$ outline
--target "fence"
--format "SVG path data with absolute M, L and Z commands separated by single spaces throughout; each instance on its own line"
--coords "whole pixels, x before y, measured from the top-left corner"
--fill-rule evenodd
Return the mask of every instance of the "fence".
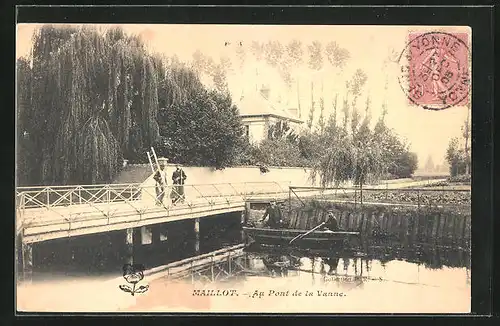
M 303 198 L 315 199 L 321 201 L 342 202 L 351 203 L 355 205 L 383 205 L 406 206 L 420 207 L 421 206 L 471 206 L 471 189 L 457 189 L 441 187 L 437 188 L 389 188 L 386 184 L 385 188 L 366 188 L 350 187 L 346 188 L 336 187 L 329 188 L 309 187 L 290 187 L 289 198 L 290 203 L 294 199 L 305 205 Z

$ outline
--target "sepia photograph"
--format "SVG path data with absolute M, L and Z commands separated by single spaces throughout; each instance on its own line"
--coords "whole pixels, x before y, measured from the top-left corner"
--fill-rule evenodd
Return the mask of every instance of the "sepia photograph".
M 16 24 L 16 155 L 15 302 L 17 312 L 132 313 L 471 313 L 471 212 L 472 28 L 465 26 L 161 24 Z

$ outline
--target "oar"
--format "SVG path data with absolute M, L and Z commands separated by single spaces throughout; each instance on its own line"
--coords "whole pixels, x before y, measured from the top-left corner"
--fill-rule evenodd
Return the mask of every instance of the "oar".
M 309 231 L 303 234 L 301 234 L 292 239 L 289 243 L 290 244 L 294 241 L 298 239 L 302 238 L 311 233 L 325 224 L 325 222 L 322 222 L 322 223 L 315 227 Z

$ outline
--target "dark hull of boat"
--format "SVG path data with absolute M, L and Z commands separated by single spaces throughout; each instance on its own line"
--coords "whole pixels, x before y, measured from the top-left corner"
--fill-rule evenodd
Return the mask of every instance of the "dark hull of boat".
M 254 242 L 260 245 L 281 246 L 289 246 L 314 249 L 322 249 L 342 246 L 352 238 L 359 236 L 359 232 L 348 232 L 340 231 L 336 232 L 324 231 L 315 231 L 302 238 L 294 240 L 291 245 L 289 242 L 294 238 L 306 232 L 305 230 L 287 229 L 274 229 L 264 228 L 242 227 L 246 235 L 250 242 Z

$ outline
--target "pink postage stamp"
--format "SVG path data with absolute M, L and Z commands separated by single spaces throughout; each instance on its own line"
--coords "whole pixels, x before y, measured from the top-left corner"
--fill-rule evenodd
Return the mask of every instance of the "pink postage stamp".
M 469 34 L 465 33 L 425 32 L 412 32 L 408 34 L 409 42 L 401 54 L 399 60 L 400 68 L 399 83 L 411 102 L 428 110 L 442 110 L 454 106 L 467 105 L 471 77 L 470 70 Z

